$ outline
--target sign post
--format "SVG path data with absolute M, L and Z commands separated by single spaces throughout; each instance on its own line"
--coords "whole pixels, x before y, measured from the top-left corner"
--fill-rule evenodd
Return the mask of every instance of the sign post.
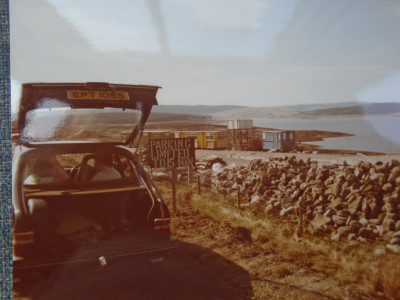
M 176 170 L 174 168 L 171 170 L 172 184 L 172 191 L 173 209 L 173 213 L 175 214 L 177 213 L 176 194 Z
M 149 139 L 150 152 L 150 156 L 151 168 L 164 168 L 171 169 L 172 180 L 172 190 L 173 208 L 173 212 L 176 213 L 176 168 L 188 168 L 194 165 L 195 161 L 195 157 L 194 138 L 178 138 L 174 139 Z
M 150 147 L 151 167 L 154 168 L 166 168 L 170 169 L 182 167 L 186 168 L 190 165 L 195 165 L 195 159 L 194 138 L 176 138 L 174 139 L 150 139 L 149 142 Z

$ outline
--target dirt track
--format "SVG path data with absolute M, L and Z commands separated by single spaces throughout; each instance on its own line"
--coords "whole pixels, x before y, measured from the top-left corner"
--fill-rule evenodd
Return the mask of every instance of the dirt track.
M 245 228 L 233 226 L 227 222 L 221 222 L 201 213 L 187 205 L 182 205 L 179 209 L 179 215 L 173 219 L 173 234 L 180 240 L 209 249 L 247 271 L 250 276 L 251 289 L 244 289 L 239 286 L 231 286 L 242 299 L 366 299 L 374 299 L 362 293 L 356 287 L 342 285 L 323 272 L 313 269 L 304 261 L 284 258 L 279 253 L 279 249 L 264 249 L 251 242 L 250 234 Z M 232 279 L 240 275 L 232 272 L 233 268 L 226 268 L 223 273 L 225 278 L 229 278 L 224 282 L 236 285 L 237 281 Z M 217 263 L 208 257 L 201 258 L 202 264 L 209 265 Z
M 234 226 L 235 222 L 229 222 L 217 220 L 194 209 L 195 205 L 189 205 L 180 205 L 180 214 L 174 218 L 173 227 L 173 233 L 182 241 L 195 244 L 211 250 L 241 267 L 249 273 L 252 292 L 254 299 L 375 299 L 382 296 L 374 292 L 371 294 L 364 291 L 357 285 L 339 281 L 332 275 L 336 272 L 328 269 L 332 267 L 327 264 L 326 269 L 315 268 L 306 259 L 302 260 L 295 256 L 292 260 L 279 254 L 279 248 L 262 248 L 252 241 L 251 232 L 245 228 Z M 345 154 L 333 154 L 273 153 L 249 151 L 205 150 L 196 150 L 196 159 L 201 160 L 212 155 L 220 157 L 230 165 L 235 164 L 236 166 L 247 165 L 251 160 L 272 157 L 296 156 L 298 159 L 318 161 L 325 164 L 353 165 L 360 161 L 366 161 L 374 163 L 378 161 L 387 162 L 394 159 L 400 160 L 400 154 L 370 155 L 359 154 L 355 155 Z M 227 216 L 233 211 L 226 211 Z M 211 264 L 207 259 L 204 263 Z M 293 235 L 287 237 L 293 240 Z

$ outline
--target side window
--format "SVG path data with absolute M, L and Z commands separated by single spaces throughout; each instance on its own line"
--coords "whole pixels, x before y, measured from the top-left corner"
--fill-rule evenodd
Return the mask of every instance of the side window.
M 123 172 L 124 177 L 128 178 L 133 177 L 135 176 L 135 172 L 134 172 L 133 168 L 126 157 L 122 156 L 120 156 L 121 167 L 121 171 Z
M 24 184 L 54 184 L 63 183 L 69 181 L 71 177 L 69 171 L 71 168 L 69 163 L 71 163 L 70 160 L 66 160 L 63 155 L 49 155 L 48 153 L 41 156 L 35 157 L 26 162 L 22 175 Z
M 122 172 L 123 172 L 123 176 L 126 178 L 132 179 L 135 183 L 133 184 L 139 185 L 143 184 L 142 183 L 140 178 L 137 173 L 135 168 L 132 164 L 129 159 L 124 156 L 120 156 L 119 159 Z
M 263 133 L 264 137 L 264 140 L 269 141 L 273 141 L 274 139 L 274 134 L 272 133 Z
M 124 176 L 122 176 L 122 172 L 120 169 L 120 165 L 118 162 L 118 157 L 113 154 L 105 152 L 106 153 L 95 153 L 89 156 L 86 162 L 82 165 L 82 169 L 80 173 L 82 174 L 82 181 L 94 181 L 115 180 L 119 179 Z

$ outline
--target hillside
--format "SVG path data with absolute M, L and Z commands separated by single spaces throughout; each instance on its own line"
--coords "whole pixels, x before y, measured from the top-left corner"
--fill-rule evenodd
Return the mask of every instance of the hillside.
M 210 118 L 206 116 L 188 114 L 168 113 L 163 113 L 151 112 L 151 113 L 148 119 L 148 122 L 202 122 L 206 121 Z
M 158 113 L 163 113 L 186 114 L 200 116 L 209 116 L 213 119 L 219 120 L 249 118 L 282 118 L 295 117 L 342 116 L 377 115 L 386 115 L 400 114 L 400 103 L 373 103 L 351 102 L 343 102 L 341 103 L 313 104 L 305 104 L 288 106 L 272 107 L 253 107 L 226 105 L 160 105 L 153 108 L 153 112 Z
M 363 106 L 352 106 L 350 107 L 343 107 L 333 108 L 321 109 L 309 111 L 304 111 L 300 113 L 300 115 L 313 116 L 324 115 L 328 115 L 332 116 L 337 115 L 361 115 L 365 114 L 365 110 Z
M 301 112 L 302 115 L 310 115 L 314 116 L 323 115 L 366 115 L 395 114 L 400 113 L 400 103 L 373 103 L 371 104 L 359 105 L 355 106 L 345 107 L 341 107 L 321 109 Z
M 391 114 L 400 113 L 400 103 L 373 103 L 365 106 L 365 113 L 368 114 Z
M 215 113 L 221 112 L 244 107 L 245 106 L 225 105 L 159 105 L 152 108 L 152 112 L 159 113 L 163 113 L 184 114 L 209 115 Z
M 232 119 L 272 118 L 295 118 L 345 116 L 376 115 L 400 115 L 400 103 L 362 103 L 355 106 L 356 102 L 345 102 L 347 103 L 315 104 L 308 104 L 291 106 L 271 107 L 251 107 L 228 105 L 159 105 L 153 107 L 148 122 L 156 123 L 167 122 L 197 122 L 204 123 L 212 120 L 221 121 Z M 108 113 L 107 120 L 108 124 L 114 123 L 115 124 L 127 123 L 128 124 L 132 122 L 130 115 L 116 115 L 114 119 L 112 114 Z M 95 115 L 91 115 L 84 121 L 91 122 L 100 123 L 105 121 L 103 113 Z M 16 128 L 17 115 L 12 115 L 12 126 Z

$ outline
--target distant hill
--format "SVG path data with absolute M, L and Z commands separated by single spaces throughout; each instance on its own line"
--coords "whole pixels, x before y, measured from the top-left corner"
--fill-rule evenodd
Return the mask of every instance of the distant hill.
M 328 103 L 318 103 L 304 104 L 294 105 L 284 106 L 274 107 L 276 108 L 280 108 L 285 109 L 283 108 L 289 109 L 295 111 L 303 111 L 316 110 L 334 108 L 345 108 L 357 106 L 363 106 L 369 103 L 364 102 L 356 102 L 352 101 L 354 102 L 348 102 Z
M 330 116 L 374 115 L 400 115 L 400 103 L 372 103 L 344 102 L 342 103 L 316 104 L 309 104 L 288 106 L 272 107 L 251 107 L 231 105 L 161 105 L 153 107 L 148 122 L 204 122 L 211 119 L 216 120 L 242 119 L 263 118 L 317 117 Z M 132 123 L 130 115 L 124 116 L 117 115 L 114 121 L 110 120 L 114 117 L 109 115 L 108 123 Z M 105 120 L 101 114 L 96 116 L 91 116 L 86 119 L 89 122 L 101 122 Z M 17 115 L 12 115 L 13 128 L 16 126 Z
M 365 106 L 365 113 L 370 114 L 392 114 L 399 113 L 400 111 L 400 103 L 373 103 Z
M 211 115 L 213 119 L 220 119 L 218 120 L 225 119 L 225 120 L 232 119 L 241 119 L 264 118 L 290 117 L 298 114 L 298 112 L 290 110 L 285 108 L 267 107 L 245 107 L 241 108 L 238 108 L 230 110 L 219 112 L 212 114 Z
M 361 115 L 365 114 L 365 112 L 364 107 L 359 105 L 359 106 L 342 107 L 332 108 L 320 109 L 316 110 L 304 111 L 301 112 L 301 115 L 313 116 L 324 115 Z
M 149 117 L 147 122 L 201 122 L 206 121 L 210 119 L 208 116 L 200 116 L 189 114 L 164 113 L 160 113 L 154 112 L 152 111 Z
M 400 114 L 400 103 L 378 103 L 356 102 L 341 102 L 343 103 L 312 104 L 308 104 L 273 107 L 252 107 L 228 105 L 220 105 L 216 106 L 208 105 L 162 105 L 154 107 L 152 111 L 156 112 L 186 114 L 200 116 L 209 116 L 213 119 L 222 120 L 232 119 L 261 118 L 301 117 L 314 116 L 366 115 L 391 114 Z
M 170 113 L 179 114 L 210 115 L 216 113 L 225 111 L 239 108 L 243 108 L 245 106 L 225 105 L 158 105 L 152 107 L 152 112 L 159 113 Z
M 400 113 L 400 103 L 371 103 L 367 104 L 347 107 L 339 107 L 306 111 L 301 112 L 302 115 L 311 115 L 315 116 L 322 115 L 367 115 L 396 114 Z

